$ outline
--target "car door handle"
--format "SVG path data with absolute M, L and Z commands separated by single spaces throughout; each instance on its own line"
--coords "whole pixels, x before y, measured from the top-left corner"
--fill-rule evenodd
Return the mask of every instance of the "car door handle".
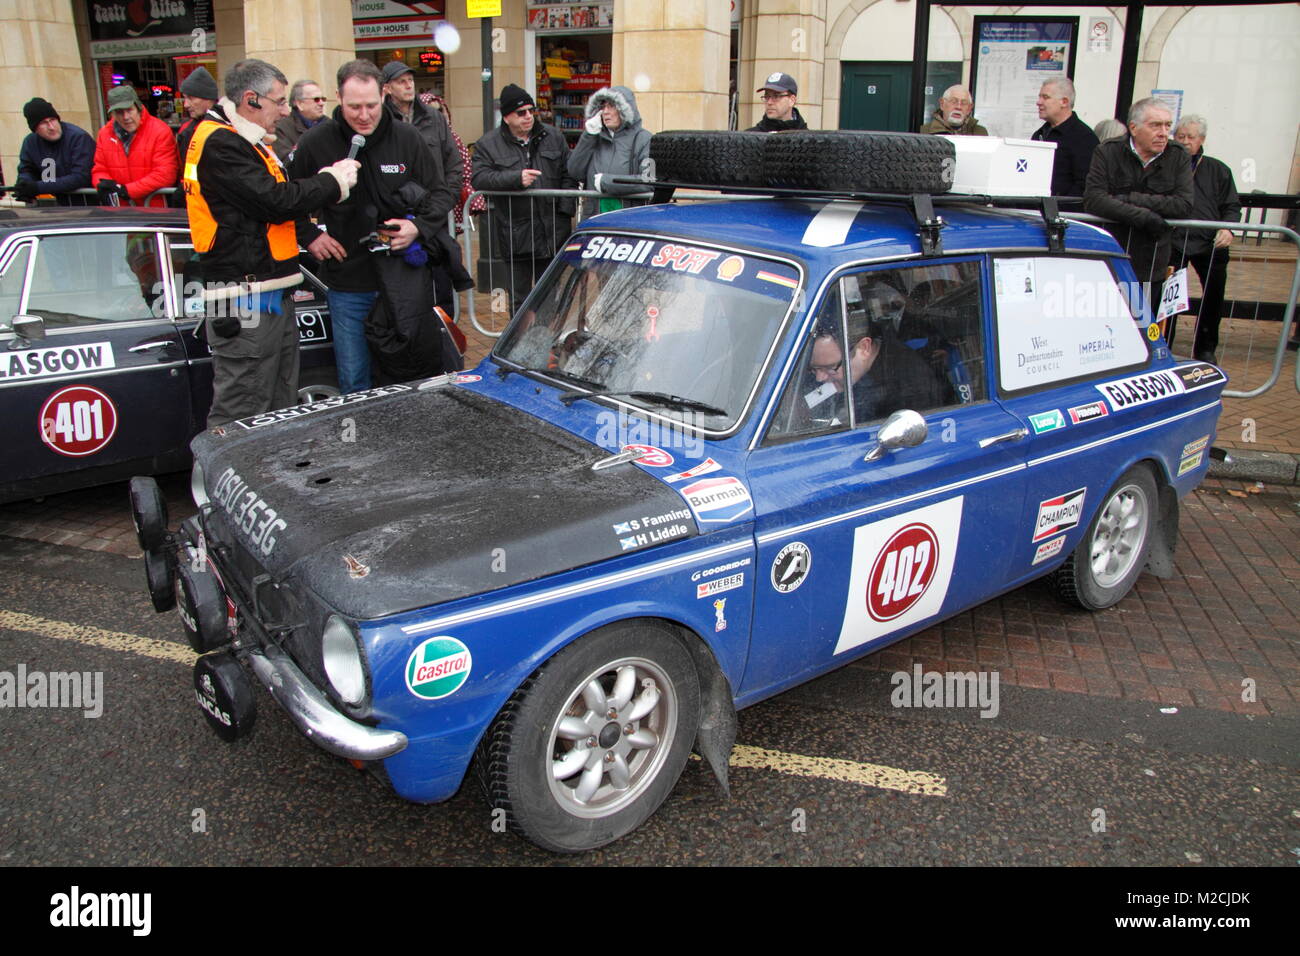
M 166 349 L 173 348 L 176 344 L 171 338 L 143 342 L 129 348 L 130 353 L 142 353 L 161 348 Z
M 1017 441 L 1026 437 L 1028 433 L 1027 428 L 1021 427 L 1012 431 L 980 440 L 978 445 L 982 449 L 998 443 L 1008 441 Z

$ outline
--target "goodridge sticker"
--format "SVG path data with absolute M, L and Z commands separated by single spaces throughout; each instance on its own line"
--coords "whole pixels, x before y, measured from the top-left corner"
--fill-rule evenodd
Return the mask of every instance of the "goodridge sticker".
M 467 646 L 457 639 L 449 636 L 437 636 L 424 641 L 413 651 L 408 659 L 405 673 L 406 685 L 412 694 L 426 700 L 440 699 L 455 693 L 467 681 L 472 669 L 472 656 Z
M 1081 515 L 1086 491 L 1086 487 L 1040 502 L 1034 528 L 1032 542 L 1038 542 L 1078 525 Z
M 842 626 L 834 652 L 838 654 L 938 614 L 950 585 L 959 536 L 964 497 L 958 497 L 855 529 L 851 572 Z

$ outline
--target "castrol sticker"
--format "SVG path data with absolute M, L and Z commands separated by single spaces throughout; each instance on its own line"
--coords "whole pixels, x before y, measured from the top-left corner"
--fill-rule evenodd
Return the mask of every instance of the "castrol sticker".
M 937 615 L 946 599 L 955 562 L 964 498 L 960 496 L 859 527 L 854 532 L 852 564 L 841 629 L 834 653 L 840 654 Z
M 408 659 L 405 675 L 407 689 L 417 697 L 428 700 L 440 699 L 455 693 L 467 680 L 472 668 L 472 655 L 465 644 L 451 636 L 437 636 L 424 641 L 413 651 Z
M 42 441 L 55 452 L 70 457 L 83 457 L 95 454 L 107 446 L 115 434 L 117 422 L 117 410 L 107 395 L 93 387 L 77 385 L 60 389 L 50 396 L 41 408 L 38 419 L 38 428 Z

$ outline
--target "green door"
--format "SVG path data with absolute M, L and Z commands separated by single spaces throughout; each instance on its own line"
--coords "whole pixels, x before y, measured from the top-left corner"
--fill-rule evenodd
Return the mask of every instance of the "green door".
M 910 96 L 911 62 L 874 62 L 850 61 L 841 63 L 842 72 L 840 128 L 907 132 L 917 130 L 937 107 L 938 98 L 946 88 L 961 81 L 962 62 L 930 62 L 927 67 L 924 114 L 914 123 L 908 122 L 908 107 Z

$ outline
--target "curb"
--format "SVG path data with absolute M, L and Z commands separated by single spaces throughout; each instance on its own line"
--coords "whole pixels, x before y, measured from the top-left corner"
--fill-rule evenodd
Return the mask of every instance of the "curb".
M 1228 450 L 1226 461 L 1211 457 L 1207 477 L 1235 480 L 1258 481 L 1272 484 L 1289 485 L 1300 485 L 1300 455 L 1284 453 Z

